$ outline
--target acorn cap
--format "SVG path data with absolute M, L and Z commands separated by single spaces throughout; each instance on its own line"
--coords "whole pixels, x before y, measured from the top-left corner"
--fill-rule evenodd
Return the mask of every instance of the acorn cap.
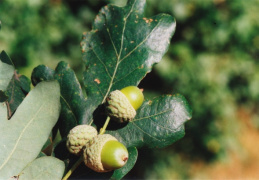
M 79 125 L 77 126 L 76 126 L 72 129 L 70 131 L 67 137 L 67 140 L 66 145 L 69 152 L 76 155 L 80 155 L 82 151 L 82 150 L 85 146 L 89 140 L 90 140 L 98 134 L 97 130 L 93 127 L 89 125 Z
M 105 172 L 112 171 L 109 169 L 105 169 L 102 164 L 101 159 L 101 153 L 102 149 L 106 142 L 113 140 L 117 141 L 117 139 L 111 135 L 107 134 L 103 134 L 95 137 L 90 141 L 87 144 L 83 154 L 84 156 L 84 161 L 86 166 L 97 172 Z
M 106 100 L 106 114 L 109 116 L 114 120 L 121 123 L 130 121 L 136 116 L 136 112 L 135 110 L 127 98 L 121 91 L 117 90 L 115 90 L 110 93 Z

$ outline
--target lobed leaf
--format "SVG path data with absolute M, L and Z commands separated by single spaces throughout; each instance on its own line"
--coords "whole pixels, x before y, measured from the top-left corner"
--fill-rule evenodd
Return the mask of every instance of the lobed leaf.
M 59 180 L 62 178 L 65 167 L 64 162 L 56 158 L 48 156 L 44 156 L 34 160 L 34 161 L 27 166 L 26 167 L 20 174 L 19 176 L 19 180 L 30 180 L 34 179 L 41 180 L 48 180 L 46 179 L 53 180 Z
M 68 133 L 73 127 L 77 125 L 79 120 L 81 120 L 85 118 L 86 103 L 86 99 L 83 94 L 80 84 L 74 72 L 66 62 L 60 62 L 56 67 L 55 71 L 43 65 L 38 66 L 34 69 L 31 77 L 33 84 L 37 84 L 38 82 L 55 79 L 59 82 L 61 90 L 61 96 L 60 100 L 61 104 L 61 110 L 60 117 L 58 122 L 58 126 L 62 137 L 66 137 Z
M 163 96 L 156 98 L 152 101 L 145 101 L 141 107 L 137 112 L 135 119 L 124 127 L 120 129 L 114 131 L 112 130 L 106 132 L 113 135 L 117 138 L 117 139 L 128 147 L 137 147 L 160 148 L 165 147 L 169 145 L 183 137 L 185 133 L 184 130 L 184 123 L 191 118 L 191 110 L 185 98 L 181 95 L 177 94 L 178 95 L 169 95 Z
M 48 67 L 44 65 L 40 65 L 33 69 L 33 71 L 31 77 L 32 84 L 35 86 L 39 83 L 43 81 L 47 81 L 54 80 L 54 75 L 55 71 Z
M 0 179 L 7 179 L 14 175 L 16 175 L 30 162 L 37 157 L 42 147 L 46 141 L 49 135 L 59 116 L 60 108 L 60 101 L 59 103 L 60 91 L 59 84 L 53 81 L 51 82 L 43 82 L 39 84 L 30 92 L 16 111 L 16 112 L 10 121 L 6 121 L 0 124 Z
M 17 108 L 23 100 L 28 92 L 30 91 L 30 82 L 28 78 L 19 74 L 15 71 L 13 63 L 10 58 L 6 53 L 5 51 L 2 51 L 0 55 L 0 84 L 0 102 L 2 102 L 6 101 L 6 102 L 8 109 L 8 118 L 9 120 Z
M 147 73 L 151 71 L 153 64 L 159 62 L 167 49 L 175 29 L 175 21 L 173 17 L 169 15 L 163 14 L 158 15 L 151 18 L 146 18 L 143 16 L 145 4 L 146 4 L 145 0 L 129 0 L 127 6 L 121 8 L 111 5 L 105 6 L 97 16 L 94 22 L 92 32 L 84 33 L 81 43 L 81 47 L 83 55 L 83 60 L 86 67 L 84 74 L 84 82 L 86 89 L 88 100 L 87 98 L 86 112 L 87 118 L 82 119 L 81 124 L 91 124 L 93 119 L 93 113 L 100 104 L 104 103 L 105 100 L 110 91 L 132 85 L 138 85 L 141 80 Z
M 10 119 L 13 114 L 24 99 L 27 94 L 30 90 L 30 82 L 28 78 L 24 76 L 19 74 L 15 71 L 11 80 L 9 83 L 7 88 L 5 92 L 8 98 L 6 102 L 8 106 L 8 119 Z
M 0 60 L 4 63 L 5 63 L 14 67 L 14 65 L 12 61 L 5 51 L 2 51 L 0 54 Z M 14 72 L 14 69 L 13 70 Z

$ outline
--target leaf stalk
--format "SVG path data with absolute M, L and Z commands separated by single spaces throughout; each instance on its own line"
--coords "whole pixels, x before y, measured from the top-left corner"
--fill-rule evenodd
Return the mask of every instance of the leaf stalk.
M 78 160 L 66 174 L 63 178 L 62 180 L 67 180 L 70 176 L 76 169 L 83 161 L 83 156 L 82 154 Z
M 110 117 L 108 116 L 103 127 L 101 128 L 99 133 L 100 135 L 105 133 L 105 131 L 109 123 L 110 119 Z

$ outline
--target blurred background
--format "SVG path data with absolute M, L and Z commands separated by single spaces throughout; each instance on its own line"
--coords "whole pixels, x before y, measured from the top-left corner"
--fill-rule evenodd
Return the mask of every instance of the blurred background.
M 143 149 L 139 151 L 139 158 L 136 165 L 124 179 L 259 179 L 259 65 L 259 1 L 255 0 L 246 1 L 242 0 L 147 0 L 146 16 L 152 16 L 161 13 L 170 14 L 176 18 L 177 27 L 169 49 L 167 53 L 159 64 L 155 65 L 153 71 L 146 76 L 139 86 L 144 88 L 145 98 L 152 98 L 161 94 L 174 93 L 183 94 L 191 104 L 193 111 L 193 119 L 186 123 L 186 136 L 171 146 L 164 149 L 154 150 Z M 29 77 L 34 67 L 40 64 L 44 64 L 54 69 L 59 61 L 65 61 L 69 63 L 81 80 L 83 68 L 81 60 L 80 42 L 83 31 L 91 31 L 91 25 L 100 8 L 109 3 L 124 6 L 127 0 L 0 0 L 0 19 L 2 26 L 0 33 L 0 51 L 5 50 L 21 73 Z

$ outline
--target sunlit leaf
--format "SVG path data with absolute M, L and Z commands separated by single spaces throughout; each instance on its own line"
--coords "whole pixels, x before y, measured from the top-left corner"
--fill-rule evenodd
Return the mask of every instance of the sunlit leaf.
M 145 0 L 129 0 L 127 6 L 121 8 L 116 6 L 110 5 L 103 7 L 94 22 L 92 31 L 90 32 L 84 33 L 81 43 L 81 47 L 83 55 L 83 60 L 86 67 L 86 70 L 84 74 L 84 82 L 86 89 L 88 99 L 87 100 L 86 113 L 87 117 L 80 123 L 87 124 L 92 124 L 93 113 L 100 104 L 104 103 L 105 100 L 110 91 L 117 89 L 121 89 L 126 86 L 133 85 L 138 85 L 139 83 L 146 74 L 151 71 L 152 65 L 160 61 L 162 57 L 167 50 L 171 38 L 174 32 L 176 23 L 173 17 L 169 15 L 162 14 L 149 18 L 144 18 L 144 9 L 146 2 Z
M 145 101 L 141 107 L 137 112 L 135 119 L 124 127 L 114 131 L 111 130 L 106 132 L 113 135 L 119 139 L 119 141 L 126 145 L 128 147 L 137 147 L 160 148 L 165 147 L 169 145 L 183 137 L 185 133 L 184 130 L 184 123 L 191 118 L 191 109 L 188 103 L 184 97 L 178 94 L 172 96 L 170 95 L 158 97 L 151 101 Z

